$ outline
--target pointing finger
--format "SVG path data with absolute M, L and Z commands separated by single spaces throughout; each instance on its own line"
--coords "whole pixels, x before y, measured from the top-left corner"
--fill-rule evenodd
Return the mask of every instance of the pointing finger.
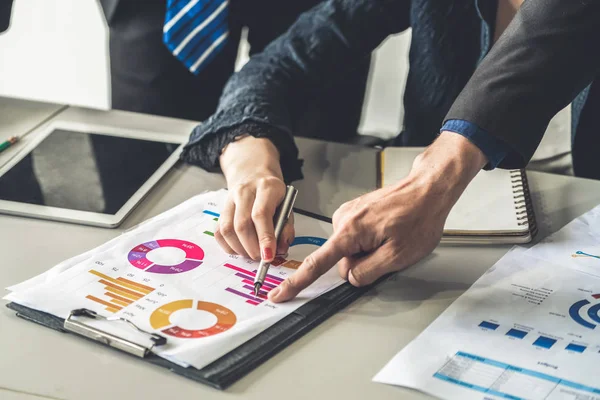
M 280 284 L 278 288 L 270 292 L 269 299 L 274 302 L 283 302 L 291 299 L 316 280 L 323 274 L 336 264 L 345 254 L 345 240 L 349 235 L 338 235 L 334 234 L 325 244 L 307 257 L 295 273 L 290 277 Z

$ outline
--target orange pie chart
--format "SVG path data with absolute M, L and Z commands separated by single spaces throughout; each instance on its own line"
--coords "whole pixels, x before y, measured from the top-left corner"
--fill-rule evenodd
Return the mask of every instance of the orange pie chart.
M 179 338 L 198 338 L 207 337 L 227 331 L 235 325 L 237 319 L 235 314 L 230 309 L 215 303 L 200 301 L 195 301 L 191 299 L 184 299 L 175 301 L 162 305 L 153 312 L 150 317 L 150 323 L 153 328 L 158 330 L 162 328 L 161 332 L 167 335 Z M 171 321 L 171 315 L 177 311 L 186 309 L 194 309 L 207 312 L 213 314 L 216 318 L 216 322 L 211 326 L 205 329 L 188 329 L 175 325 Z

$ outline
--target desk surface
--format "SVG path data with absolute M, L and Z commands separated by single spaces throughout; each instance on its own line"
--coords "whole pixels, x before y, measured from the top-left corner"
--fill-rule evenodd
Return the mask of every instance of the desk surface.
M 0 313 L 0 397 L 21 400 L 47 397 L 57 399 L 99 399 L 132 397 L 141 399 L 188 398 L 228 398 L 261 399 L 282 396 L 293 399 L 333 396 L 344 398 L 415 399 L 428 398 L 422 394 L 405 389 L 372 383 L 371 379 L 390 358 L 416 336 L 508 250 L 507 246 L 464 247 L 440 246 L 431 256 L 376 288 L 344 310 L 329 319 L 242 379 L 225 392 L 215 390 L 138 361 L 124 354 L 20 320 L 3 306 Z M 8 286 L 40 273 L 58 262 L 105 242 L 138 223 L 165 210 L 202 191 L 220 188 L 225 184 L 221 175 L 207 173 L 195 167 L 180 165 L 167 175 L 119 229 L 112 230 L 0 215 L 0 252 L 3 256 L 3 266 L 0 270 L 0 287 Z M 301 139 L 299 146 L 306 161 L 305 180 L 297 186 L 308 195 L 300 199 L 297 206 L 330 216 L 337 206 L 357 195 L 374 189 L 374 150 Z M 531 172 L 530 182 L 540 226 L 540 237 L 554 231 L 600 202 L 600 182 Z M 70 108 L 58 118 L 110 124 L 124 124 L 134 128 L 171 132 L 184 139 L 194 123 L 119 112 L 108 113 Z

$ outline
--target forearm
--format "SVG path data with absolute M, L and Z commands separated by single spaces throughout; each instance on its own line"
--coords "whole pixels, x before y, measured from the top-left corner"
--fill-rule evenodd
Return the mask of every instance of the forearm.
M 596 75 L 600 66 L 597 45 L 600 40 L 600 1 L 571 2 L 560 0 L 538 0 L 525 2 L 507 29 L 480 65 L 449 111 L 446 120 L 464 120 L 472 122 L 509 146 L 511 150 L 499 166 L 507 168 L 521 168 L 526 165 L 541 140 L 550 119 L 570 102 Z

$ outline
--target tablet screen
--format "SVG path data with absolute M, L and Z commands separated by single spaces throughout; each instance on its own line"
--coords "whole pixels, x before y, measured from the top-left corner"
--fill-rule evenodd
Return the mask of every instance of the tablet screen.
M 169 157 L 180 144 L 162 142 L 92 133 L 75 132 L 63 129 L 57 129 L 52 132 L 30 152 L 0 178 L 0 200 L 3 200 L 106 214 L 116 214 L 131 197 Z

